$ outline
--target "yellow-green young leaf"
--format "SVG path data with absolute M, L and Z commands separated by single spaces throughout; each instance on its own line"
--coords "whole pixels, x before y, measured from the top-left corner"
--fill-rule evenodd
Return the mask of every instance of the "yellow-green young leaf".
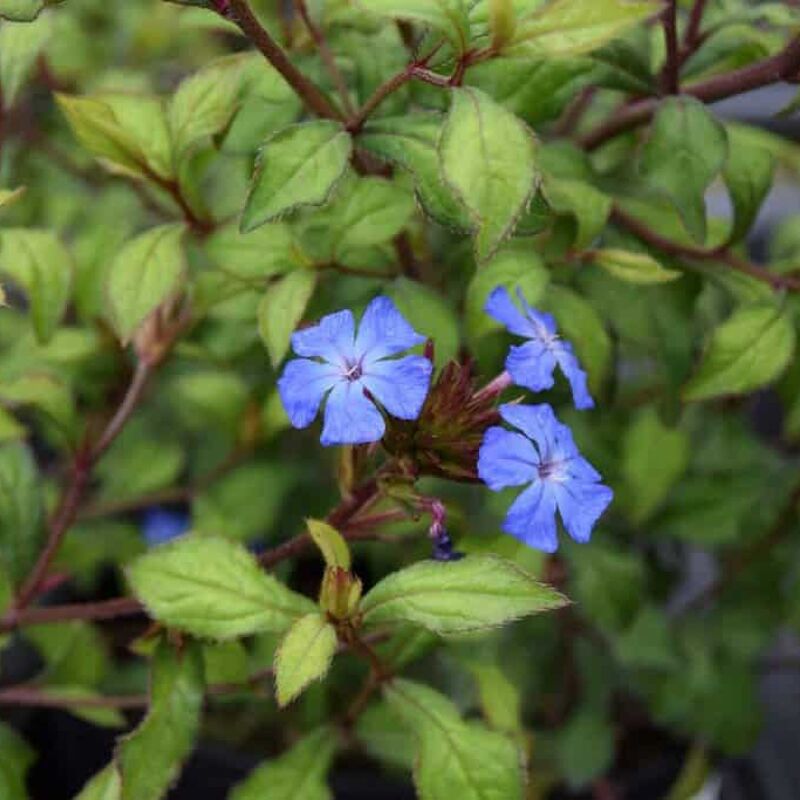
M 215 61 L 181 82 L 170 102 L 168 110 L 168 119 L 174 147 L 178 158 L 186 155 L 193 145 L 218 133 L 228 125 L 239 104 L 245 70 L 249 62 L 249 55 L 237 54 Z
M 395 679 L 384 690 L 389 705 L 416 736 L 418 747 L 414 770 L 414 780 L 420 800 L 522 800 L 524 782 L 521 753 L 509 737 L 474 723 L 465 723 L 450 700 L 431 688 L 405 680 Z
M 182 246 L 182 239 L 185 228 L 178 223 L 153 228 L 127 242 L 121 249 L 110 266 L 107 276 L 106 291 L 115 328 L 121 340 L 127 342 L 139 326 L 152 311 L 179 289 L 185 270 L 185 259 Z
M 92 96 L 83 97 L 60 94 L 56 98 L 74 133 L 82 145 L 110 171 L 140 177 L 148 177 L 149 172 L 168 180 L 173 174 L 172 148 L 169 129 L 163 105 L 159 98 L 147 95 L 105 93 Z
M 549 283 L 549 273 L 540 257 L 526 240 L 513 240 L 501 248 L 491 260 L 477 269 L 467 289 L 465 305 L 465 321 L 469 334 L 474 337 L 479 337 L 494 330 L 499 330 L 503 327 L 483 310 L 489 294 L 498 286 L 505 286 L 514 297 L 517 290 L 521 291 L 529 304 L 536 306 Z
M 7 411 L 0 406 L 0 444 L 13 440 L 24 438 L 27 432 L 24 426 L 22 425 Z
M 198 731 L 204 691 L 203 664 L 199 645 L 190 642 L 179 654 L 165 641 L 161 641 L 153 659 L 149 709 L 146 717 L 134 732 L 120 741 L 115 754 L 115 760 L 118 765 L 122 784 L 121 800 L 161 800 L 177 776 L 183 763 L 192 750 Z
M 789 363 L 794 352 L 796 335 L 790 316 L 786 311 L 771 304 L 741 308 L 712 332 L 711 338 L 697 371 L 682 391 L 684 399 L 689 401 L 702 400 L 732 394 L 748 392 L 765 385 L 779 377 Z
M 515 12 L 512 0 L 489 0 L 489 20 L 493 47 L 499 50 L 508 42 L 513 38 L 515 27 Z
M 0 89 L 2 89 L 2 106 L 9 109 L 14 103 L 20 90 L 32 72 L 37 58 L 44 47 L 51 33 L 51 19 L 46 14 L 33 22 L 22 22 L 0 21 Z
M 311 682 L 322 678 L 327 673 L 337 646 L 337 637 L 335 629 L 318 611 L 302 617 L 295 622 L 285 635 L 276 652 L 275 663 L 275 672 L 276 694 L 279 706 L 283 707 L 297 697 Z
M 322 205 L 327 201 L 337 183 L 345 172 L 352 149 L 351 137 L 340 124 L 327 120 L 317 120 L 287 127 L 265 141 L 258 157 L 249 193 L 241 219 L 241 231 L 247 232 L 298 207 Z
M 391 574 L 378 583 L 363 599 L 361 607 L 365 624 L 410 622 L 443 634 L 481 630 L 501 625 L 523 617 L 564 606 L 568 601 L 563 595 L 538 582 L 514 564 L 491 555 L 469 555 L 460 560 L 452 562 L 423 561 Z
M 10 442 L 0 446 L 0 567 L 8 578 L 16 585 L 22 580 L 35 561 L 44 533 L 44 523 L 41 481 L 29 449 L 22 443 Z
M 190 535 L 150 551 L 128 566 L 127 575 L 134 593 L 144 604 L 155 620 L 198 636 L 221 640 L 247 635 L 260 631 L 283 632 L 299 617 L 314 610 L 314 604 L 306 598 L 289 590 L 274 577 L 263 572 L 253 557 L 243 546 L 225 539 Z
M 664 100 L 654 119 L 651 134 L 642 151 L 640 170 L 648 186 L 667 197 L 679 213 L 686 230 L 696 242 L 704 243 L 706 236 L 706 213 L 704 195 L 706 189 L 725 164 L 727 153 L 727 139 L 725 129 L 703 103 L 693 98 L 683 96 Z
M 219 683 L 228 684 L 246 684 L 249 676 L 249 655 L 242 642 L 236 640 L 232 641 L 205 643 L 203 647 L 204 667 L 206 683 L 210 685 Z
M 122 785 L 120 775 L 116 764 L 111 763 L 89 780 L 74 800 L 121 800 Z
M 411 21 L 434 28 L 438 32 L 446 36 L 459 52 L 464 52 L 469 44 L 469 27 L 465 0 L 359 0 L 362 7 L 372 13 L 391 18 Z
M 658 0 L 553 0 L 518 22 L 514 39 L 505 52 L 521 55 L 572 55 L 589 52 L 624 34 L 662 10 L 663 6 Z
M 707 782 L 712 767 L 708 755 L 705 743 L 699 741 L 694 744 L 685 760 L 679 775 L 665 800 L 691 800 L 701 793 Z
M 593 261 L 615 277 L 630 283 L 645 284 L 665 283 L 678 279 L 683 274 L 679 271 L 665 268 L 654 258 L 646 253 L 607 248 L 593 251 L 591 255 Z
M 290 273 L 270 285 L 265 292 L 258 306 L 258 330 L 262 340 L 267 348 L 273 366 L 277 367 L 285 356 L 289 348 L 291 336 L 301 319 L 316 287 L 317 277 L 316 273 L 310 270 L 301 269 Z
M 54 5 L 63 0 L 0 0 L 0 18 L 14 21 L 25 22 L 30 22 L 36 18 L 46 5 Z
M 603 321 L 593 305 L 573 290 L 551 282 L 547 287 L 539 304 L 542 309 L 550 312 L 555 316 L 561 335 L 572 343 L 583 367 L 588 372 L 590 389 L 594 392 L 600 391 L 612 365 L 612 343 Z
M 100 699 L 102 695 L 84 687 L 73 686 L 48 685 L 40 689 L 41 695 L 58 700 L 59 705 L 64 704 L 73 715 L 99 726 L 111 728 L 125 728 L 126 722 L 124 715 L 117 709 L 92 703 L 92 701 Z
M 649 407 L 637 414 L 624 435 L 622 469 L 626 484 L 627 505 L 634 523 L 641 524 L 654 512 L 667 496 L 671 488 L 684 472 L 689 460 L 689 439 L 683 431 L 669 428 L 662 423 L 655 408 Z M 652 454 L 659 454 L 655 460 Z
M 0 189 L 0 209 L 9 206 L 21 198 L 26 191 L 26 187 L 22 186 L 15 189 Z
M 457 231 L 471 232 L 473 226 L 469 217 L 454 196 L 453 191 L 443 182 L 437 147 L 443 119 L 439 114 L 424 113 L 397 117 L 381 118 L 369 121 L 363 132 L 358 137 L 359 144 L 382 158 L 398 165 L 413 175 L 418 199 L 425 213 L 442 226 Z
M 324 781 L 332 761 L 336 745 L 334 732 L 327 728 L 320 728 L 308 734 L 289 750 L 276 759 L 262 763 L 241 783 L 234 787 L 227 800 L 331 800 L 332 794 Z
M 349 570 L 351 565 L 351 555 L 346 541 L 336 529 L 324 521 L 308 518 L 306 522 L 309 533 L 322 554 L 327 566 L 332 567 L 338 567 L 345 570 Z
M 66 309 L 72 284 L 73 268 L 71 256 L 59 239 L 50 231 L 31 229 L 16 228 L 3 230 L 0 234 L 0 271 L 24 290 L 29 302 L 33 326 L 39 341 L 45 344 L 52 337 Z
M 604 228 L 610 214 L 612 202 L 610 197 L 584 181 L 547 177 L 543 183 L 543 193 L 552 209 L 559 213 L 572 215 L 576 222 L 576 235 L 574 243 L 575 248 L 582 250 L 589 246 Z
M 742 135 L 737 126 L 726 127 L 729 146 L 728 158 L 723 173 L 724 179 L 732 199 L 734 210 L 734 217 L 729 242 L 735 242 L 746 236 L 772 184 L 775 167 L 775 158 L 769 150 L 746 135 Z
M 531 132 L 521 120 L 479 89 L 453 89 L 451 106 L 440 140 L 440 158 L 444 178 L 456 192 L 469 212 L 476 226 L 475 249 L 478 260 L 483 261 L 491 257 L 505 238 L 509 235 L 535 189 L 537 178 L 535 163 L 535 141 Z

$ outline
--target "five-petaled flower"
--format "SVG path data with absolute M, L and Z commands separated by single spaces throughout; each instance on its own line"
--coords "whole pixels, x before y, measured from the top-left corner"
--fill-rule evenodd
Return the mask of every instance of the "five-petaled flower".
M 479 454 L 478 474 L 493 492 L 512 486 L 528 485 L 510 506 L 503 524 L 504 530 L 529 545 L 553 553 L 558 547 L 555 516 L 558 509 L 565 529 L 574 540 L 585 543 L 589 540 L 593 526 L 611 501 L 613 494 L 610 488 L 600 483 L 601 476 L 578 451 L 569 428 L 558 421 L 550 405 L 527 405 L 505 404 L 498 408 L 503 420 L 523 433 L 496 426 L 488 428 Z
M 303 429 L 313 421 L 326 394 L 321 444 L 325 445 L 369 443 L 380 440 L 385 432 L 384 419 L 373 398 L 391 415 L 407 421 L 418 417 L 427 394 L 432 370 L 432 363 L 423 356 L 411 355 L 400 358 L 389 358 L 424 342 L 425 338 L 414 331 L 388 297 L 378 297 L 370 303 L 363 314 L 357 335 L 352 312 L 345 310 L 325 316 L 316 325 L 294 332 L 291 345 L 300 358 L 288 362 L 278 382 L 279 393 L 292 425 Z
M 582 370 L 569 342 L 564 341 L 557 334 L 555 319 L 549 314 L 532 308 L 518 289 L 517 294 L 523 310 L 517 307 L 507 289 L 501 286 L 491 292 L 485 305 L 485 312 L 504 325 L 510 332 L 529 339 L 524 344 L 511 347 L 505 363 L 505 367 L 515 384 L 536 391 L 540 391 L 551 388 L 554 383 L 553 375 L 556 365 L 560 367 L 571 386 L 575 408 L 588 409 L 594 407 L 594 402 L 588 390 L 586 373 Z

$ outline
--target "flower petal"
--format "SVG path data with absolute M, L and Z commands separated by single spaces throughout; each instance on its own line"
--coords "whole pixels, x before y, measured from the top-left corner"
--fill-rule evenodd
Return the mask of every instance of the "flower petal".
M 557 330 L 557 326 L 556 321 L 553 315 L 536 309 L 528 304 L 521 290 L 517 288 L 517 296 L 524 309 L 525 315 L 530 322 L 536 336 L 543 338 L 551 338 L 556 336 Z
M 306 428 L 314 419 L 325 393 L 342 378 L 330 365 L 307 359 L 294 359 L 287 363 L 277 384 L 282 403 L 294 428 Z
M 367 307 L 362 317 L 355 343 L 355 349 L 359 357 L 364 358 L 369 362 L 405 351 L 425 341 L 425 337 L 417 333 L 402 315 L 389 297 L 381 296 L 374 299 Z
M 552 492 L 547 485 L 540 481 L 536 481 L 521 493 L 509 509 L 503 524 L 503 529 L 528 545 L 549 553 L 556 552 L 558 545 L 555 518 L 556 504 Z
M 588 389 L 586 372 L 582 369 L 578 360 L 574 353 L 571 345 L 567 342 L 560 342 L 555 351 L 555 357 L 571 388 L 575 407 L 579 410 L 592 409 L 595 404 Z
M 602 484 L 572 480 L 554 484 L 553 490 L 564 527 L 572 538 L 576 541 L 582 543 L 589 541 L 593 526 L 610 503 L 613 498 L 613 493 L 610 488 Z
M 479 452 L 478 463 L 478 475 L 494 492 L 507 487 L 522 485 L 536 479 L 539 457 L 532 443 L 521 434 L 508 431 L 502 427 L 496 426 L 486 430 Z
M 353 358 L 354 354 L 354 321 L 352 313 L 348 310 L 344 310 L 323 317 L 318 324 L 296 331 L 291 338 L 293 349 L 298 355 L 308 357 L 319 357 L 331 363 L 340 364 L 344 359 Z
M 393 417 L 408 420 L 416 419 L 419 415 L 428 392 L 433 363 L 423 356 L 410 355 L 399 359 L 378 361 L 366 367 L 362 379 L 364 385 Z
M 514 303 L 508 290 L 503 286 L 499 286 L 490 293 L 484 306 L 484 311 L 489 315 L 504 325 L 512 333 L 522 336 L 531 337 L 535 334 L 535 330 L 530 322 Z
M 325 408 L 323 429 L 320 441 L 325 446 L 344 444 L 361 444 L 381 440 L 385 430 L 385 424 L 382 416 L 376 407 L 363 394 L 364 387 L 361 381 L 342 381 L 336 385 L 329 395 Z
M 570 444 L 574 447 L 569 429 L 558 421 L 551 406 L 547 404 L 530 405 L 512 404 L 502 404 L 498 410 L 505 421 L 520 430 L 536 443 L 542 461 L 549 461 L 559 445 L 564 445 L 560 448 L 562 457 L 568 457 L 572 455 L 568 450 Z
M 519 346 L 511 346 L 505 363 L 505 367 L 516 385 L 522 386 L 534 391 L 541 391 L 551 388 L 554 383 L 553 374 L 556 364 L 556 359 L 550 348 L 538 340 L 533 339 Z

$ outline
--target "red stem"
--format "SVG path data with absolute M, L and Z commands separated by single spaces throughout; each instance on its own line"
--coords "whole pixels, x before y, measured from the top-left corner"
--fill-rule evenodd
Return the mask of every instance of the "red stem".
M 662 25 L 664 30 L 666 49 L 666 60 L 662 75 L 662 84 L 665 94 L 677 94 L 679 90 L 679 74 L 680 64 L 678 47 L 677 24 L 677 0 L 670 0 L 662 15 Z

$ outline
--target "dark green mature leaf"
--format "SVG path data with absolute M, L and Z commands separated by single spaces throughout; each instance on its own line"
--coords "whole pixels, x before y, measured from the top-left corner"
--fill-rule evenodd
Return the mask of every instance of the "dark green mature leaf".
M 605 772 L 612 762 L 614 751 L 614 738 L 613 729 L 607 720 L 596 712 L 586 709 L 573 716 L 559 734 L 557 746 L 557 757 L 559 765 L 569 784 L 574 787 L 582 787 Z
M 39 341 L 43 343 L 50 340 L 64 314 L 69 298 L 73 272 L 72 257 L 55 234 L 44 230 L 20 228 L 9 228 L 0 232 L 0 271 L 21 287 L 26 293 L 30 304 L 33 326 Z
M 538 582 L 511 562 L 489 555 L 469 555 L 458 561 L 452 562 L 427 561 L 418 563 L 387 576 L 366 595 L 361 606 L 365 624 L 412 622 L 439 633 L 453 633 L 487 629 L 527 616 L 561 607 L 569 601 L 556 591 Z
M 542 191 L 548 203 L 556 212 L 570 214 L 575 218 L 577 230 L 574 247 L 580 250 L 587 248 L 604 228 L 610 214 L 612 202 L 610 197 L 584 181 L 545 176 Z
M 700 101 L 687 97 L 665 99 L 656 115 L 651 134 L 642 152 L 640 169 L 649 186 L 665 194 L 672 202 L 681 216 L 685 228 L 695 241 L 704 242 L 706 235 L 706 219 L 704 191 L 724 166 L 727 154 L 727 138 L 724 128 Z
M 36 559 L 44 532 L 44 520 L 40 478 L 29 449 L 22 443 L 8 443 L 0 446 L 0 566 L 4 572 L 15 584 L 22 580 Z
M 107 278 L 107 294 L 115 327 L 123 342 L 128 341 L 139 326 L 150 313 L 178 290 L 185 271 L 185 261 L 182 246 L 182 240 L 185 230 L 183 224 L 171 224 L 150 229 L 126 243 L 119 252 L 111 265 Z
M 456 796 L 462 800 L 520 800 L 523 796 L 523 777 L 521 767 L 521 754 L 511 739 L 502 734 L 490 731 L 480 725 L 464 723 L 451 701 L 431 688 L 405 680 L 396 679 L 385 688 L 385 695 L 391 707 L 415 734 L 418 742 L 418 753 L 415 764 L 414 777 L 420 800 L 448 800 Z
M 507 49 L 511 54 L 538 55 L 574 55 L 591 51 L 618 37 L 658 13 L 663 6 L 655 0 L 553 0 L 519 21 L 513 41 Z
M 156 548 L 136 560 L 128 567 L 127 574 L 133 590 L 155 619 L 198 636 L 216 639 L 228 639 L 263 631 L 282 632 L 301 616 L 314 610 L 314 605 L 308 599 L 289 590 L 274 577 L 263 572 L 251 554 L 242 546 L 225 539 L 209 537 L 187 536 L 173 543 Z
M 51 19 L 45 15 L 33 22 L 0 22 L 0 89 L 2 89 L 2 103 L 4 108 L 10 108 L 14 103 L 20 90 L 32 72 L 37 58 L 47 42 L 52 30 Z M 0 6 L 0 17 L 3 10 Z
M 239 233 L 237 225 L 231 224 L 219 227 L 205 242 L 206 252 L 215 264 L 226 273 L 246 279 L 260 279 L 287 272 L 306 264 L 306 260 L 288 225 L 282 222 L 262 225 L 257 229 L 246 234 Z
M 689 437 L 681 430 L 669 428 L 663 424 L 654 408 L 649 407 L 638 413 L 627 430 L 623 442 L 622 468 L 626 484 L 628 505 L 633 521 L 637 524 L 644 522 L 663 501 L 672 487 L 685 471 L 689 457 Z M 658 459 L 653 458 L 654 453 L 658 453 Z
M 115 756 L 120 771 L 122 787 L 121 800 L 160 800 L 176 777 L 182 764 L 191 752 L 198 731 L 204 691 L 203 667 L 200 647 L 190 642 L 178 655 L 167 642 L 162 642 L 154 654 L 150 705 L 147 716 L 135 731 L 119 743 Z
M 495 102 L 490 96 L 478 89 L 453 89 L 451 108 L 441 135 L 439 150 L 443 175 L 463 202 L 477 227 L 475 249 L 478 260 L 483 261 L 492 256 L 504 239 L 508 237 L 536 187 L 537 175 L 535 155 L 535 140 L 531 132 L 520 119 Z
M 796 335 L 789 313 L 772 305 L 757 305 L 739 309 L 728 319 L 714 330 L 698 370 L 683 390 L 683 398 L 691 401 L 747 392 L 765 385 L 779 377 L 791 360 L 795 347 Z
M 5 800 L 28 800 L 28 796 L 25 786 L 25 775 L 36 758 L 35 753 L 21 737 L 8 725 L 0 722 L 0 796 Z
M 358 138 L 359 144 L 381 157 L 399 165 L 410 172 L 414 176 L 417 196 L 424 211 L 438 223 L 454 230 L 469 231 L 472 227 L 471 221 L 443 180 L 437 148 L 443 117 L 437 114 L 413 114 L 402 117 L 391 117 L 370 121 Z
M 289 349 L 290 338 L 302 317 L 317 285 L 317 274 L 310 270 L 296 270 L 270 285 L 264 294 L 258 308 L 258 325 L 259 333 L 267 349 L 273 366 L 277 368 Z
M 50 684 L 77 687 L 96 687 L 106 678 L 110 665 L 106 645 L 97 628 L 88 622 L 79 619 L 67 622 L 32 626 L 25 629 L 24 636 L 38 651 L 45 665 L 45 677 Z
M 277 759 L 265 762 L 258 767 L 241 783 L 231 791 L 228 800 L 309 800 L 331 800 L 332 795 L 325 783 L 325 777 L 332 761 L 336 745 L 336 741 L 333 731 L 327 728 L 321 728 L 310 733 Z
M 446 36 L 457 50 L 463 52 L 467 48 L 469 41 L 469 31 L 466 4 L 461 0 L 359 0 L 365 9 L 372 13 L 396 19 L 407 20 L 429 26 Z
M 337 646 L 337 634 L 334 628 L 319 611 L 305 615 L 297 620 L 287 631 L 276 652 L 275 670 L 276 695 L 279 706 L 283 707 L 292 701 L 312 682 L 324 677 L 329 668 Z
M 771 152 L 746 136 L 742 136 L 738 127 L 727 128 L 729 147 L 728 159 L 723 174 L 734 205 L 734 219 L 729 241 L 735 242 L 745 237 L 756 218 L 760 207 L 772 184 L 775 166 L 775 160 Z
M 288 127 L 266 140 L 260 153 L 253 176 L 250 192 L 241 219 L 241 230 L 245 233 L 298 207 L 322 205 L 327 201 L 336 185 L 345 172 L 352 148 L 351 137 L 339 124 L 328 120 L 317 120 Z

